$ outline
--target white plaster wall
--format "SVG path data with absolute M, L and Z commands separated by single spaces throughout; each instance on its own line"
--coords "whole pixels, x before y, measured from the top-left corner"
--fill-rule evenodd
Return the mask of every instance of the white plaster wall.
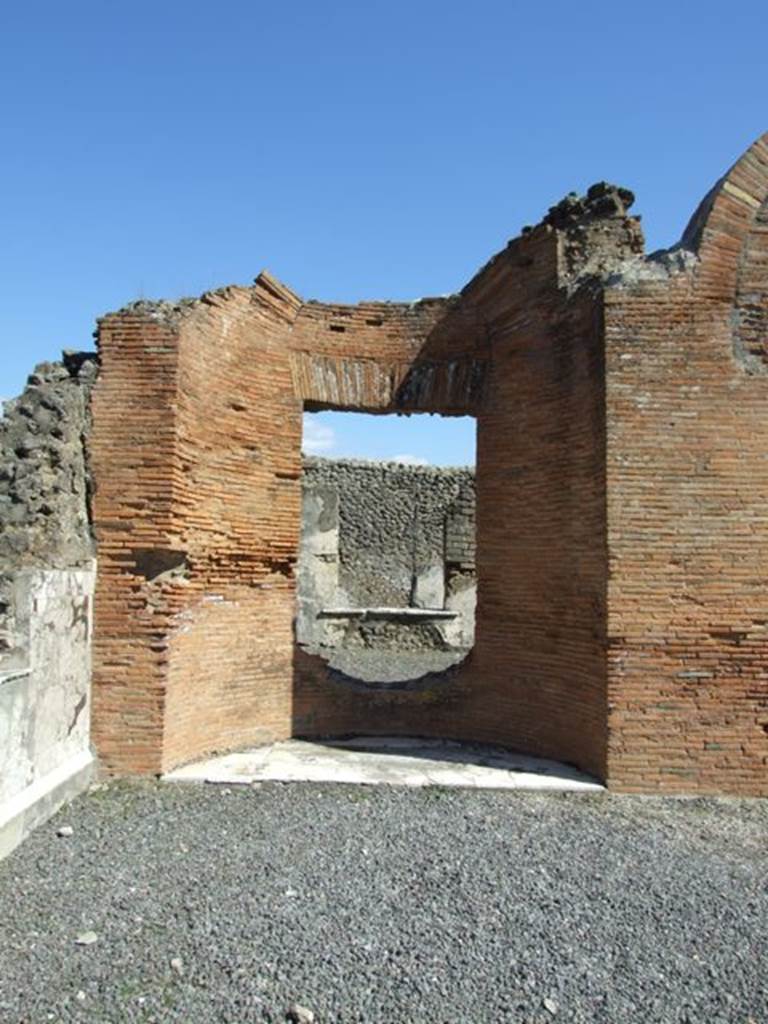
M 95 572 L 93 566 L 76 570 L 31 570 L 20 573 L 15 585 L 17 634 L 13 651 L 0 658 L 0 829 L 21 812 L 30 820 L 38 817 L 29 808 L 36 801 L 45 800 L 50 792 L 91 762 L 89 735 L 90 707 L 90 653 L 92 606 Z
M 302 530 L 299 556 L 296 634 L 301 643 L 312 645 L 333 645 L 341 639 L 333 634 L 338 626 L 317 616 L 321 609 L 337 606 L 339 602 L 339 565 L 338 556 L 339 542 L 338 495 L 327 489 L 305 489 L 303 493 Z
M 453 591 L 446 597 L 445 607 L 458 613 L 457 618 L 440 626 L 446 641 L 453 646 L 470 648 L 474 644 L 475 632 L 475 619 L 477 592 L 476 582 Z

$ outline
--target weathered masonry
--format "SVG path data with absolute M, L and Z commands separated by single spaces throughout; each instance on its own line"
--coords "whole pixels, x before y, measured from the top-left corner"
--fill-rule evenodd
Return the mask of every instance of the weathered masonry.
M 89 394 L 98 369 L 93 356 L 66 355 L 63 364 L 43 364 L 32 374 L 22 397 L 6 404 L 5 415 L 0 421 L 0 857 L 18 843 L 25 834 L 89 781 L 94 761 L 90 745 L 90 639 L 95 571 L 94 548 L 88 517 L 88 480 L 84 444 L 89 425 Z
M 408 734 L 490 742 L 574 763 L 621 791 L 768 794 L 768 136 L 761 138 L 701 203 L 678 247 L 645 257 L 639 220 L 629 214 L 632 193 L 603 184 L 566 199 L 492 259 L 457 295 L 405 304 L 370 301 L 353 307 L 304 301 L 266 273 L 251 287 L 229 287 L 180 304 L 137 303 L 99 322 L 99 375 L 92 394 L 88 449 L 93 486 L 87 492 L 98 560 L 93 630 L 92 735 L 101 764 L 113 772 L 156 773 L 208 754 L 293 735 Z M 398 687 L 349 685 L 321 658 L 295 643 L 296 582 L 301 523 L 301 413 L 321 409 L 476 416 L 477 426 L 476 513 L 477 608 L 474 647 L 454 671 Z
M 473 470 L 463 467 L 445 469 L 380 462 L 312 458 L 304 461 L 302 492 L 302 531 L 298 567 L 296 639 L 301 650 L 324 658 L 346 681 L 386 686 L 445 671 L 462 661 L 473 645 L 476 596 L 475 555 L 475 494 Z

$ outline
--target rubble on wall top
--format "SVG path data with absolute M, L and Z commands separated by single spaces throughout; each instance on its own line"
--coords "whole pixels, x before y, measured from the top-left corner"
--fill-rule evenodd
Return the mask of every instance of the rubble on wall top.
M 72 378 L 87 385 L 93 383 L 98 373 L 98 356 L 96 352 L 84 351 L 64 350 L 61 362 L 44 362 L 37 364 L 27 378 L 27 387 L 35 388 L 68 380 Z M 11 402 L 18 400 L 12 398 Z
M 394 460 L 342 457 L 338 458 L 318 456 L 303 455 L 302 460 L 305 467 L 321 467 L 326 466 L 360 468 L 389 472 L 393 471 L 423 475 L 430 474 L 437 476 L 453 476 L 458 470 L 471 474 L 475 474 L 475 467 L 471 465 L 462 465 L 444 466 L 416 464 Z
M 200 299 L 193 297 L 183 297 L 174 301 L 162 299 L 155 300 L 141 299 L 129 302 L 118 310 L 117 314 L 131 313 L 146 317 L 153 320 L 170 323 L 177 321 L 199 303 Z
M 548 224 L 557 229 L 565 230 L 582 222 L 586 219 L 596 219 L 624 217 L 635 202 L 635 195 L 631 190 L 603 181 L 591 185 L 585 196 L 580 196 L 575 192 L 569 193 L 558 203 L 550 208 L 547 215 L 543 219 L 543 223 Z

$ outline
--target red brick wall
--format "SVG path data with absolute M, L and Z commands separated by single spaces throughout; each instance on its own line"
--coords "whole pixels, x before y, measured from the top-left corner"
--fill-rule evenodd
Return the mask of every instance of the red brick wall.
M 605 520 L 603 376 L 600 322 L 592 299 L 567 302 L 557 285 L 558 241 L 554 233 L 539 233 L 519 243 L 469 290 L 473 300 L 483 304 L 492 338 L 493 369 L 488 397 L 478 421 L 477 496 L 477 568 L 479 580 L 474 675 L 476 729 L 485 737 L 536 754 L 572 762 L 603 777 L 605 765 Z
M 767 321 L 768 262 L 765 230 L 756 214 L 768 195 L 768 147 L 763 139 L 720 184 L 698 228 L 699 266 L 674 280 L 607 290 L 606 315 L 609 530 L 609 782 L 623 790 L 768 794 L 768 547 L 766 540 L 768 497 L 768 376 L 745 357 L 744 347 L 755 348 L 754 332 L 742 339 L 733 303 L 738 290 Z
M 165 707 L 165 678 L 168 660 L 168 635 L 175 605 L 137 569 L 137 557 L 145 550 L 163 551 L 174 547 L 178 531 L 174 517 L 176 497 L 175 450 L 178 349 L 175 327 L 129 312 L 106 317 L 100 324 L 101 373 L 93 395 L 94 428 L 89 448 L 94 482 L 93 512 L 98 550 L 98 567 L 93 646 L 93 737 L 102 760 L 109 769 L 151 772 L 160 770 Z
M 321 660 L 297 652 L 294 728 L 301 736 L 346 733 L 411 734 L 493 742 L 576 763 L 602 776 L 605 765 L 605 665 L 604 648 L 605 530 L 603 389 L 601 335 L 594 303 L 589 299 L 570 309 L 558 289 L 559 246 L 555 232 L 544 229 L 516 243 L 480 272 L 432 330 L 420 350 L 415 373 L 428 350 L 431 359 L 459 359 L 458 339 L 462 340 L 466 360 L 486 361 L 482 402 L 465 401 L 464 409 L 478 415 L 477 514 L 478 572 L 477 640 L 469 659 L 449 680 L 429 681 L 412 691 L 367 691 L 330 680 Z M 432 393 L 427 407 L 446 412 Z M 447 407 L 459 408 L 455 395 Z
M 181 539 L 189 560 L 184 612 L 174 622 L 168 680 L 163 762 L 165 768 L 211 751 L 231 749 L 290 735 L 293 577 L 299 531 L 301 406 L 294 398 L 284 339 L 297 314 L 300 302 L 289 292 L 265 276 L 253 289 L 230 289 L 208 296 L 181 325 L 179 346 L 178 453 L 181 470 L 177 509 L 182 522 Z
M 672 273 L 634 258 L 642 241 L 637 223 L 620 211 L 569 235 L 569 221 L 543 223 L 496 256 L 457 297 L 411 304 L 367 303 L 352 307 L 303 302 L 266 274 L 251 288 L 223 289 L 182 310 L 139 308 L 112 315 L 101 323 L 102 370 L 94 399 L 93 461 L 99 566 L 94 657 L 94 734 L 103 760 L 112 771 L 153 772 L 211 753 L 293 734 L 406 733 L 488 741 L 575 763 L 623 790 L 765 793 L 768 750 L 766 695 L 768 444 L 765 416 L 768 304 L 768 145 L 757 143 L 700 207 L 685 240 L 699 260 Z M 477 415 L 478 424 L 477 509 L 478 608 L 476 648 L 452 679 L 397 693 L 353 688 L 331 680 L 323 663 L 295 650 L 292 630 L 299 523 L 301 413 L 304 407 Z M 606 286 L 579 276 L 579 266 L 611 270 L 620 275 Z M 606 246 L 590 264 L 589 247 Z

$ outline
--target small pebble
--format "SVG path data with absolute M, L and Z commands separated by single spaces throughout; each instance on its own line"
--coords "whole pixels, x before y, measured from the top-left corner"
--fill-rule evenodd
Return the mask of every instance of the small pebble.
M 294 1024 L 314 1024 L 315 1019 L 315 1015 L 312 1010 L 297 1003 L 293 1003 L 288 1010 L 287 1019 Z
M 546 997 L 543 1001 L 543 1005 L 546 1010 L 552 1015 L 556 1015 L 559 1010 L 559 1006 L 558 1001 L 550 997 Z
M 85 946 L 91 945 L 98 941 L 98 935 L 93 931 L 87 931 L 77 935 L 75 941 L 76 945 Z
M 70 837 L 74 834 L 74 830 L 72 826 L 67 825 L 59 827 L 57 831 L 57 836 L 62 837 Z
M 178 957 L 175 957 L 170 960 L 170 965 L 173 970 L 180 975 L 184 973 L 184 968 L 182 959 Z

